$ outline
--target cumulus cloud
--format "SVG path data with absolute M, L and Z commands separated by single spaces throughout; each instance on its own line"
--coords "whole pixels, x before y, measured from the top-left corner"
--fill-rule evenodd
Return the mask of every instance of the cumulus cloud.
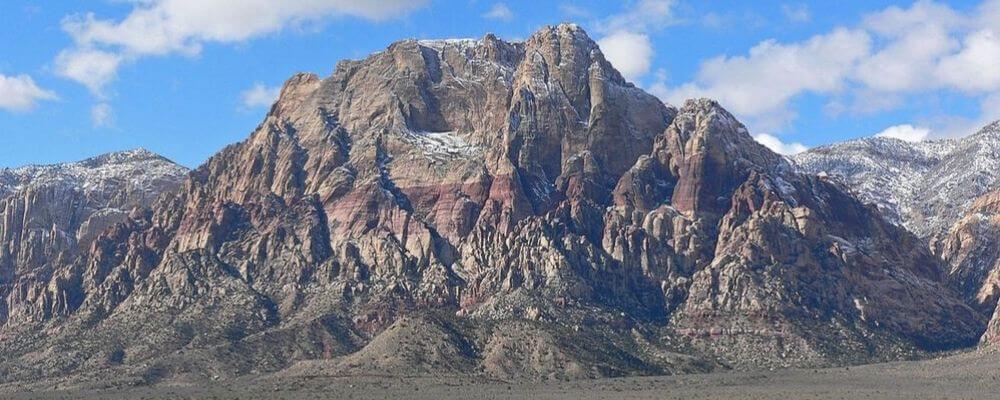
M 1000 0 L 987 0 L 980 4 L 975 14 L 978 16 L 977 25 L 981 27 L 1000 27 Z
M 865 16 L 857 27 L 839 27 L 828 33 L 814 36 L 802 42 L 783 43 L 772 40 L 762 41 L 744 55 L 721 55 L 703 62 L 693 80 L 671 86 L 658 82 L 653 85 L 657 94 L 669 102 L 678 103 L 689 97 L 714 97 L 756 128 L 769 131 L 779 131 L 797 116 L 791 104 L 794 99 L 805 94 L 831 96 L 825 109 L 832 117 L 842 113 L 865 114 L 898 108 L 917 95 L 931 94 L 935 91 L 957 90 L 979 99 L 983 115 L 978 118 L 964 120 L 965 124 L 997 118 L 1000 114 L 990 114 L 989 100 L 1000 95 L 1000 12 L 1000 0 L 985 0 L 971 13 L 962 13 L 945 4 L 927 0 L 920 0 L 906 7 L 892 6 Z M 946 135 L 956 129 L 936 125 L 929 135 Z M 795 19 L 794 9 L 786 7 L 783 11 L 789 19 Z
M 57 74 L 81 83 L 97 96 L 103 97 L 103 88 L 116 77 L 118 68 L 124 61 L 124 57 L 118 54 L 92 49 L 74 49 L 62 51 L 57 57 L 55 63 Z
M 828 34 L 815 36 L 803 43 L 785 44 L 770 40 L 761 43 L 752 48 L 747 56 L 719 57 L 708 60 L 701 65 L 696 80 L 669 91 L 668 101 L 679 104 L 686 98 L 699 97 L 711 97 L 717 99 L 738 114 L 757 118 L 767 123 L 758 125 L 759 129 L 777 129 L 794 114 L 785 106 L 793 97 L 807 91 L 826 93 L 839 91 L 858 60 L 868 55 L 871 44 L 869 36 L 863 31 L 840 29 Z
M 864 28 L 883 36 L 896 37 L 906 36 L 915 28 L 929 25 L 944 28 L 952 28 L 963 25 L 965 18 L 947 5 L 925 0 L 921 0 L 914 3 L 908 8 L 902 8 L 898 6 L 890 6 L 883 10 L 865 15 L 862 24 Z
M 954 49 L 956 44 L 945 29 L 932 25 L 912 27 L 912 33 L 901 36 L 880 51 L 862 61 L 858 67 L 857 78 L 868 87 L 877 90 L 889 92 L 898 91 L 910 91 L 931 88 L 935 84 L 932 79 L 927 78 L 933 74 L 937 60 Z
M 787 155 L 792 155 L 806 151 L 809 147 L 797 142 L 789 143 L 785 143 L 775 136 L 764 133 L 754 135 L 754 139 L 778 154 Z
M 889 127 L 874 136 L 879 137 L 893 138 L 909 142 L 919 142 L 927 139 L 930 133 L 930 129 L 926 128 L 918 127 L 908 124 L 902 124 Z
M 57 99 L 57 95 L 53 92 L 39 87 L 29 75 L 7 76 L 0 74 L 0 109 L 12 112 L 25 112 L 30 111 L 37 107 L 37 104 L 42 101 Z
M 962 50 L 941 60 L 937 67 L 935 75 L 945 84 L 962 90 L 974 92 L 979 91 L 1000 91 L 1000 35 L 996 31 L 984 29 L 976 32 L 965 38 Z
M 599 40 L 598 44 L 606 57 L 615 68 L 619 70 L 626 79 L 635 80 L 646 74 L 650 68 L 654 52 L 650 38 L 646 35 L 622 31 L 613 33 Z
M 677 21 L 674 14 L 675 0 L 641 0 L 632 7 L 625 10 L 621 13 L 609 16 L 597 24 L 598 31 L 603 32 L 603 37 L 597 41 L 601 49 L 613 66 L 621 72 L 626 79 L 636 81 L 649 72 L 655 53 L 648 33 L 676 23 Z
M 256 83 L 252 88 L 248 89 L 241 93 L 241 102 L 243 106 L 248 109 L 263 107 L 269 107 L 279 98 L 281 87 L 269 87 L 260 83 Z
M 95 127 L 102 127 L 111 126 L 113 123 L 114 115 L 112 107 L 107 103 L 100 103 L 95 105 L 91 109 L 91 116 L 92 122 Z
M 62 21 L 62 27 L 72 38 L 76 44 L 75 48 L 62 51 L 56 61 L 61 75 L 80 82 L 98 94 L 112 79 L 124 60 L 134 60 L 142 56 L 176 54 L 197 55 L 206 43 L 234 43 L 281 31 L 289 26 L 340 16 L 347 16 L 379 21 L 403 15 L 424 5 L 426 0 L 386 0 L 366 2 L 351 0 L 292 0 L 277 2 L 270 0 L 136 0 L 130 13 L 121 20 L 102 19 L 91 13 L 68 17 Z
M 513 20 L 515 16 L 513 12 L 506 4 L 502 3 L 496 3 L 489 11 L 483 14 L 484 18 L 503 21 L 509 21 Z

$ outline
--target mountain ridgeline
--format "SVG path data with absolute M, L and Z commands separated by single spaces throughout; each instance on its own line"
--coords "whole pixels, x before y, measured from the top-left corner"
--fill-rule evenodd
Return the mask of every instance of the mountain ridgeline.
M 583 30 L 571 24 L 543 28 L 522 42 L 507 42 L 490 35 L 478 40 L 400 41 L 362 60 L 341 62 L 328 78 L 303 73 L 289 79 L 271 110 L 250 137 L 219 152 L 175 184 L 156 186 L 157 200 L 117 201 L 112 208 L 137 206 L 96 235 L 62 235 L 74 250 L 39 259 L 36 250 L 55 249 L 43 240 L 21 245 L 49 225 L 4 224 L 0 272 L 0 380 L 19 381 L 75 376 L 110 377 L 138 384 L 192 375 L 217 378 L 281 370 L 288 374 L 468 374 L 507 379 L 556 379 L 710 371 L 725 368 L 840 365 L 925 356 L 933 352 L 975 345 L 986 328 L 987 317 L 950 284 L 946 267 L 922 239 L 856 198 L 841 180 L 798 172 L 796 165 L 755 142 L 744 126 L 713 100 L 690 100 L 677 110 L 624 80 Z
M 912 143 L 890 138 L 867 138 L 816 148 L 793 157 L 798 169 L 804 172 L 827 175 L 847 185 L 863 199 L 875 205 L 894 223 L 904 226 L 924 239 L 935 255 L 944 262 L 950 286 L 970 305 L 992 321 L 982 341 L 985 345 L 1000 342 L 1000 313 L 996 312 L 1000 295 L 1000 208 L 998 200 L 1000 186 L 1000 121 L 994 121 L 973 134 L 963 138 Z

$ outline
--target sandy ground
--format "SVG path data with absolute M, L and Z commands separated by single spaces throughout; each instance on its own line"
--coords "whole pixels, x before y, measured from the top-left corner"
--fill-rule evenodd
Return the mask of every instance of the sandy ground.
M 319 376 L 279 377 L 269 376 L 249 377 L 231 381 L 199 384 L 179 384 L 145 387 L 10 393 L 0 393 L 0 397 L 15 399 L 342 399 L 570 399 L 785 399 L 1000 399 L 1000 353 L 968 353 L 935 360 L 866 365 L 857 367 L 810 370 L 783 370 L 763 372 L 745 372 L 676 376 L 608 379 L 581 381 L 536 383 L 509 383 L 462 377 L 341 377 Z

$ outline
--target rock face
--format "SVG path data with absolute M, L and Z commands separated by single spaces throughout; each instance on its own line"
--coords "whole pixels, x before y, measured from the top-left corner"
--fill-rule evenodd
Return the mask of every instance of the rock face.
M 81 284 L 67 268 L 74 258 L 88 251 L 102 232 L 116 223 L 125 221 L 132 209 L 148 207 L 162 193 L 176 189 L 187 174 L 186 169 L 146 150 L 141 149 L 104 155 L 75 163 L 27 167 L 0 170 L 0 298 L 0 324 L 35 322 L 70 313 L 78 306 L 84 295 Z
M 721 366 L 820 365 L 898 358 L 975 343 L 985 320 L 944 286 L 943 268 L 916 237 L 890 223 L 834 182 L 796 173 L 790 163 L 755 142 L 741 123 L 712 100 L 691 100 L 676 110 L 625 81 L 582 29 L 570 24 L 544 28 L 523 42 L 509 43 L 488 35 L 480 40 L 402 41 L 361 61 L 343 61 L 328 79 L 306 74 L 290 78 L 265 120 L 247 140 L 227 147 L 193 172 L 178 191 L 98 235 L 90 251 L 73 259 L 67 279 L 85 282 L 79 306 L 30 328 L 13 319 L 0 328 L 0 376 L 12 380 L 109 370 L 147 383 L 189 373 L 221 377 L 286 368 L 356 372 L 417 371 L 534 379 L 703 371 Z
M 982 340 L 984 344 L 1000 344 L 1000 315 L 997 310 L 1000 293 L 1000 189 L 989 193 L 977 199 L 963 217 L 951 229 L 946 237 L 936 244 L 937 250 L 950 267 L 950 277 L 954 285 L 965 297 L 967 302 L 986 315 L 993 315 L 988 329 Z
M 976 199 L 996 187 L 1000 182 L 1000 121 L 995 121 L 974 134 L 961 139 L 931 141 L 912 143 L 890 138 L 866 138 L 815 148 L 792 157 L 797 167 L 802 172 L 813 174 L 823 173 L 842 180 L 864 200 L 875 204 L 893 222 L 904 226 L 922 238 L 934 241 L 940 240 Z

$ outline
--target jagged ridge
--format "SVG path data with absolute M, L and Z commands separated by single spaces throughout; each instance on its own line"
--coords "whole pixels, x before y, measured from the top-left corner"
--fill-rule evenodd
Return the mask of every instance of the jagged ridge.
M 841 179 L 864 199 L 877 205 L 893 222 L 903 225 L 919 236 L 933 241 L 941 238 L 976 198 L 995 187 L 1000 178 L 996 171 L 1000 168 L 1000 120 L 965 138 L 912 143 L 890 138 L 867 138 L 815 148 L 792 157 L 798 168 L 806 173 L 815 174 L 824 173 Z

